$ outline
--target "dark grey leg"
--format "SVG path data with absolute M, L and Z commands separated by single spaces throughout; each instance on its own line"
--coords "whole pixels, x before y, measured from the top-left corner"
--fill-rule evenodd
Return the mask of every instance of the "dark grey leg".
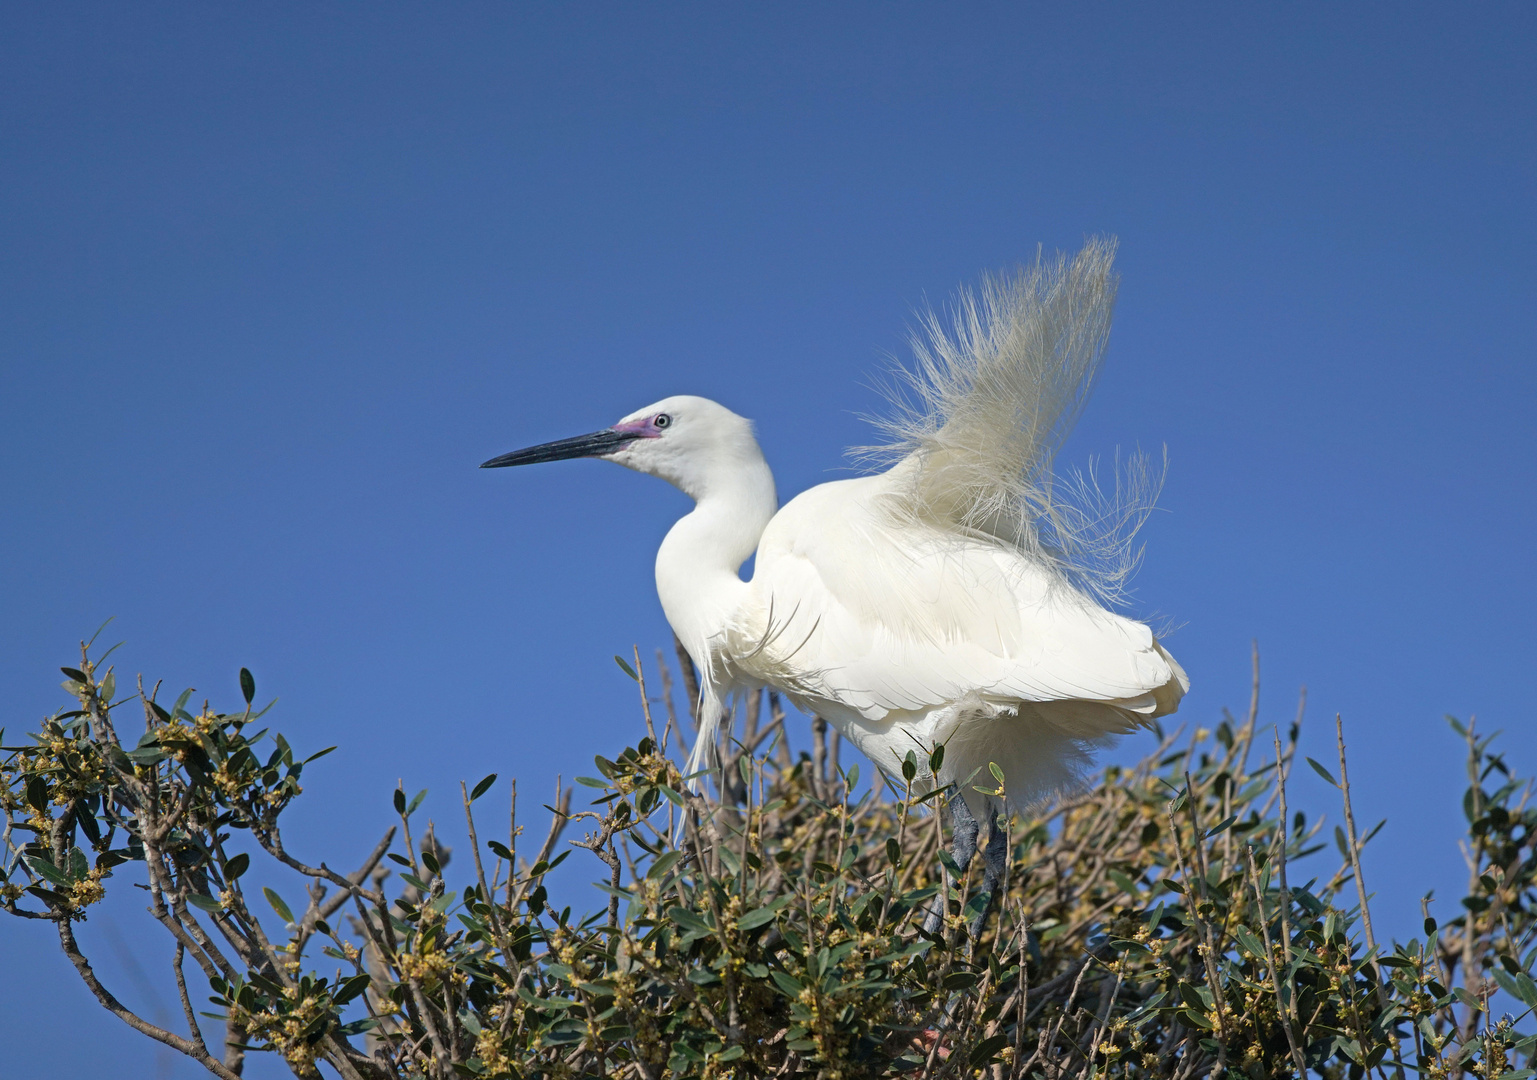
M 974 817 L 964 799 L 957 793 L 952 795 L 948 801 L 953 833 L 951 853 L 959 870 L 964 873 L 976 852 L 980 826 L 978 820 Z
M 987 907 L 974 919 L 970 928 L 971 936 L 975 939 L 981 936 L 991 911 L 1000 901 L 1008 866 L 1008 853 L 1007 835 L 1002 817 L 994 817 L 990 825 L 990 834 L 983 855 L 985 871 L 984 889 L 988 895 Z
M 952 828 L 952 841 L 951 854 L 959 871 L 964 873 L 976 852 L 980 825 L 958 792 L 950 796 L 947 804 Z M 947 893 L 954 883 L 948 871 L 942 871 L 945 887 L 935 899 L 924 921 L 924 930 L 931 934 L 937 933 L 941 927 L 947 904 Z

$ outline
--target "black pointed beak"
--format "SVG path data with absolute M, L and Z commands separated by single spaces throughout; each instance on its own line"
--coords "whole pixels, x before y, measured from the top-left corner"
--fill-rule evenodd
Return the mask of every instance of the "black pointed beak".
M 587 457 L 600 457 L 613 452 L 640 437 L 633 433 L 606 429 L 601 431 L 539 445 L 501 455 L 483 462 L 480 468 L 496 468 Z

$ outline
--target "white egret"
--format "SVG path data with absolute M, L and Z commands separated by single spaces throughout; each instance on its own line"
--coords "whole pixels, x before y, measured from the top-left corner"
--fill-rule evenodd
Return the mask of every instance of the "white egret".
M 1074 258 L 1043 259 L 1011 276 L 986 279 L 979 294 L 962 293 L 950 328 L 931 314 L 914 342 L 918 367 L 907 375 L 895 418 L 883 422 L 891 467 L 872 475 L 820 484 L 778 507 L 773 477 L 747 420 L 703 397 L 669 396 L 598 432 L 509 453 L 483 463 L 488 468 L 593 456 L 662 478 L 692 497 L 696 506 L 668 531 L 655 560 L 657 589 L 665 614 L 700 673 L 699 733 L 688 771 L 708 765 L 726 702 L 738 691 L 774 686 L 804 711 L 823 716 L 891 778 L 913 751 L 921 784 L 956 785 L 950 800 L 956 860 L 964 867 L 976 850 L 979 816 L 992 826 L 984 856 L 990 893 L 998 887 L 1007 853 L 996 813 L 1028 804 L 1073 783 L 1093 745 L 1175 710 L 1189 682 L 1146 625 L 1110 611 L 1137 559 L 1130 542 L 1156 494 L 1156 474 L 1139 455 L 1107 496 L 1090 480 L 1054 477 L 1053 458 L 1092 389 L 1106 342 L 1116 289 L 1113 240 L 1094 239 Z M 1002 794 L 980 794 L 977 786 L 993 787 L 992 762 L 1003 770 Z M 936 776 L 929 769 L 931 749 L 945 746 Z M 755 573 L 745 582 L 739 568 L 756 552 Z

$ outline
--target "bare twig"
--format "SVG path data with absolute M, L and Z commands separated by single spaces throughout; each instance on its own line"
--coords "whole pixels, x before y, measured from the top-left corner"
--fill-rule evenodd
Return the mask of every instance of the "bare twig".
M 1385 1011 L 1389 1006 L 1389 994 L 1377 955 L 1377 945 L 1373 929 L 1368 897 L 1360 860 L 1360 843 L 1354 819 L 1348 774 L 1346 749 L 1341 715 L 1336 714 L 1336 726 L 1340 783 L 1347 837 L 1347 847 L 1358 896 L 1365 938 L 1369 953 L 1375 991 L 1380 1007 Z M 1393 1048 L 1395 1071 L 1400 1080 L 1404 1077 L 1404 1066 L 1395 1041 Z
M 143 1019 L 128 1009 L 100 983 L 87 959 L 79 948 L 68 919 L 61 919 L 56 923 L 62 948 L 91 992 L 104 1007 L 135 1030 L 192 1058 L 222 1080 L 239 1080 L 238 1075 L 230 1070 L 220 1061 L 212 1057 L 201 1043 L 175 1035 Z
M 698 731 L 700 721 L 699 712 L 700 691 L 698 678 L 692 660 L 680 638 L 674 635 L 674 647 L 689 704 L 689 714 L 693 723 L 694 731 Z

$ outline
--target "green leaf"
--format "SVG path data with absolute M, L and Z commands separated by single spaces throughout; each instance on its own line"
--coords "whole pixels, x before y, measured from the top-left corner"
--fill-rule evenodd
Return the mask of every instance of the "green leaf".
M 284 989 L 281 984 L 265 976 L 253 972 L 248 975 L 249 983 L 264 994 L 280 1001 L 284 996 Z
M 945 754 L 945 744 L 936 745 L 929 758 L 929 764 L 931 773 L 937 776 L 943 762 Z
M 1494 969 L 1492 973 L 1496 981 L 1504 991 L 1517 998 L 1529 1007 L 1537 1006 L 1537 986 L 1532 979 L 1524 974 L 1519 974 L 1513 977 L 1503 970 Z
M 972 1051 L 969 1058 L 969 1067 L 973 1069 L 980 1068 L 990 1061 L 1003 1047 L 1009 1045 L 1012 1040 L 1009 1035 L 1000 1034 L 984 1040 L 977 1045 Z
M 989 771 L 1001 788 L 1005 783 L 1005 778 L 1004 773 L 1000 766 L 995 762 L 988 762 Z
M 1214 1030 L 1214 1024 L 1202 1013 L 1198 1013 L 1192 1010 L 1187 1009 L 1178 1011 L 1177 1016 L 1187 1027 L 1205 1030 Z
M 1230 816 L 1206 832 L 1204 838 L 1211 838 L 1225 831 L 1235 823 L 1237 819 L 1237 815 L 1230 815 Z
M 630 901 L 635 899 L 635 893 L 620 887 L 617 888 L 602 882 L 593 882 L 593 886 L 597 888 L 601 891 L 625 901 Z
M 62 895 L 52 890 L 46 889 L 40 886 L 28 886 L 25 891 L 37 897 L 50 905 L 65 906 L 66 902 Z
M 335 1018 L 329 1013 L 322 1013 L 314 1018 L 300 1033 L 300 1038 L 305 1042 L 311 1045 L 316 1044 Z
M 1112 869 L 1107 871 L 1107 875 L 1115 885 L 1134 899 L 1141 899 L 1141 893 L 1133 879 L 1123 872 Z
M 94 845 L 100 841 L 102 836 L 99 825 L 93 813 L 83 807 L 77 814 L 76 820 L 89 841 Z
M 744 914 L 737 922 L 738 928 L 742 930 L 750 930 L 766 924 L 774 920 L 778 913 L 794 898 L 784 897 L 777 901 Z
M 209 912 L 219 912 L 223 910 L 223 906 L 220 901 L 210 896 L 196 893 L 189 893 L 186 900 L 196 907 Z
M 705 933 L 714 933 L 714 928 L 696 913 L 678 906 L 669 907 L 667 914 L 675 924 L 689 931 Z
M 424 788 L 415 795 L 405 810 L 405 816 L 409 817 L 420 805 L 428 793 L 428 789 Z
M 126 862 L 132 861 L 135 857 L 128 849 L 113 849 L 98 856 L 96 860 L 96 867 L 105 871 Z
M 70 667 L 61 667 L 60 670 L 73 681 L 84 684 L 87 680 L 86 675 L 78 669 Z
M 406 800 L 403 790 L 397 788 L 393 794 L 393 803 L 395 811 L 399 814 L 405 814 Z
M 255 680 L 248 668 L 242 667 L 239 673 L 239 680 L 241 692 L 248 707 L 252 704 L 255 694 Z
M 263 893 L 269 904 L 281 919 L 286 923 L 291 923 L 295 921 L 290 909 L 278 894 L 269 887 L 263 887 Z
M 621 670 L 633 680 L 638 682 L 639 678 L 634 669 L 620 656 L 616 654 L 614 660 Z
M 513 860 L 513 854 L 507 846 L 495 840 L 487 841 L 488 848 L 499 857 L 511 863 Z
M 1262 942 L 1250 931 L 1246 928 L 1241 926 L 1235 926 L 1232 932 L 1235 939 L 1247 950 L 1256 957 L 1267 958 L 1267 952 Z
M 498 774 L 494 773 L 488 775 L 476 784 L 471 793 L 471 801 L 473 802 L 486 793 L 495 782 Z
M 782 970 L 776 969 L 770 969 L 770 977 L 780 990 L 793 1000 L 798 999 L 805 988 L 802 983 Z
M 250 861 L 249 855 L 245 853 L 238 853 L 226 861 L 224 871 L 227 880 L 233 880 L 239 878 L 249 869 Z
M 27 855 L 23 859 L 38 875 L 51 882 L 58 885 L 68 886 L 72 884 L 71 879 L 50 861 L 37 856 Z
M 1339 784 L 1328 770 L 1318 762 L 1310 757 L 1304 758 L 1310 766 L 1324 779 L 1333 786 L 1339 787 Z
M 654 861 L 646 876 L 650 881 L 660 878 L 667 873 L 684 858 L 684 853 L 677 851 L 673 851 L 662 855 Z

